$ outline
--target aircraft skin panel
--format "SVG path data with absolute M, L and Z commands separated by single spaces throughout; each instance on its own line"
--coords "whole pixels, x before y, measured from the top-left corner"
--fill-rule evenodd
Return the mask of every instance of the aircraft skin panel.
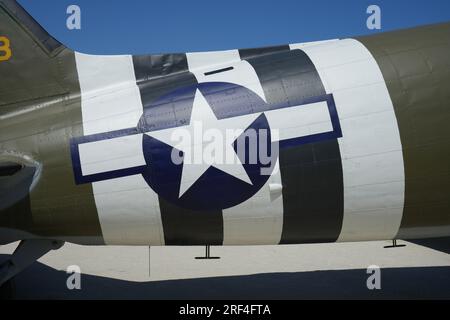
M 220 69 L 224 65 L 241 61 L 238 50 L 228 50 L 224 51 L 202 52 L 186 53 L 186 58 L 188 66 L 188 69 L 192 72 L 196 70 L 200 71 L 196 76 L 208 77 L 201 73 L 201 69 L 208 69 L 202 72 L 210 71 L 216 69 Z
M 151 120 L 153 125 L 161 127 L 178 124 L 178 117 L 189 117 L 190 110 L 183 109 L 181 115 L 167 109 L 172 106 L 158 104 L 157 100 L 161 97 L 180 87 L 194 86 L 198 83 L 193 73 L 189 71 L 188 63 L 186 54 L 173 54 L 175 55 L 145 56 L 133 57 L 135 72 L 143 105 L 147 112 L 144 118 Z M 218 209 L 210 210 L 197 210 L 181 207 L 159 196 L 159 206 L 165 245 L 184 245 L 188 244 L 199 245 L 210 244 L 219 245 L 223 244 L 223 225 L 222 210 Z M 169 76 L 159 78 L 159 74 L 155 74 L 155 69 L 162 73 L 169 72 Z M 144 136 L 144 143 L 154 143 L 151 137 Z M 163 67 L 169 65 L 173 62 L 170 70 L 165 71 Z M 168 158 L 162 161 L 172 161 Z M 161 179 L 166 180 L 163 175 Z
M 266 244 L 271 245 L 280 243 L 283 224 L 283 200 L 281 190 L 271 190 L 272 185 L 281 185 L 281 176 L 279 170 L 279 162 L 277 161 L 276 166 L 273 173 L 267 182 L 260 190 L 260 191 L 251 198 L 236 206 L 223 210 L 224 232 L 224 245 L 238 245 L 244 243 L 251 245 Z
M 145 160 L 142 151 L 142 134 L 113 138 L 106 141 L 96 141 L 79 144 L 78 149 L 80 155 L 81 169 L 83 175 L 90 175 L 98 173 L 124 169 L 131 167 L 145 165 Z
M 342 214 L 341 184 L 340 159 L 336 138 L 329 141 L 301 144 L 291 148 L 281 149 L 279 157 L 282 186 L 283 208 L 283 226 L 280 240 L 281 244 L 304 242 L 325 241 L 335 241 L 339 233 Z M 280 103 L 286 103 L 293 106 L 306 99 L 325 94 L 322 84 L 315 67 L 305 53 L 300 50 L 290 50 L 289 46 L 279 47 L 277 54 L 268 54 L 263 50 L 260 56 L 250 56 L 247 61 L 254 66 L 265 91 L 268 103 L 275 106 Z M 293 129 L 301 136 L 300 121 L 298 127 Z M 247 56 L 248 51 L 243 49 L 240 56 Z
M 141 99 L 135 76 L 132 56 L 98 56 L 75 53 L 81 92 L 81 110 L 83 118 L 83 130 L 87 136 L 136 126 L 143 111 Z M 141 175 L 131 175 L 110 180 L 93 182 L 92 186 L 104 241 L 108 244 L 152 244 L 159 245 L 164 244 L 162 233 L 162 226 L 157 194 L 147 186 Z M 131 136 L 121 137 L 99 142 L 84 143 L 78 145 L 83 175 L 95 174 L 144 163 L 141 145 L 142 137 Z M 129 204 L 126 209 L 123 204 Z
M 191 65 L 197 65 L 200 63 L 191 63 L 191 58 L 196 60 L 199 58 L 193 58 L 198 54 L 187 54 L 187 59 L 189 67 L 189 71 L 196 77 L 198 83 L 207 82 L 231 82 L 249 88 L 263 99 L 265 99 L 265 96 L 258 78 L 252 66 L 247 61 L 235 60 L 239 58 L 239 52 L 236 50 L 234 55 L 231 61 L 219 64 L 214 64 L 199 68 L 191 68 Z M 212 74 L 207 73 L 212 72 L 216 70 L 221 70 L 223 67 L 232 68 L 231 70 Z M 211 57 L 206 60 L 210 61 Z
M 261 190 L 251 198 L 235 206 L 228 208 L 222 210 L 223 230 L 223 245 L 237 245 L 242 243 L 257 244 L 265 243 L 268 244 L 278 244 L 281 235 L 282 219 L 282 199 L 272 200 L 270 196 L 269 181 L 261 188 Z M 247 61 L 241 59 L 238 50 L 227 51 L 225 57 L 218 53 L 205 54 L 199 53 L 188 53 L 187 58 L 189 69 L 195 76 L 199 83 L 218 81 L 236 83 L 250 89 L 265 100 L 265 96 L 258 77 L 253 68 Z M 228 71 L 212 74 L 207 73 L 218 69 L 225 68 L 234 68 Z M 270 180 L 280 183 L 280 179 L 279 174 L 274 174 Z M 212 62 L 215 60 L 221 63 Z M 204 63 L 198 62 L 203 60 Z M 241 214 L 245 211 L 245 215 Z
M 344 190 L 344 215 L 342 228 L 338 241 L 354 241 L 364 237 L 371 240 L 383 238 L 388 239 L 394 238 L 398 230 L 402 216 L 404 196 L 404 174 L 401 143 L 396 118 L 391 100 L 379 68 L 369 51 L 358 41 L 349 39 L 304 48 L 316 66 L 328 93 L 333 93 L 341 124 L 343 137 L 339 139 L 343 170 Z
M 281 52 L 284 51 L 289 51 L 290 49 L 288 45 L 280 45 L 282 46 L 277 46 L 258 48 L 239 49 L 239 54 L 241 59 L 247 59 L 254 58 L 259 56 L 268 55 Z
M 133 176 L 122 177 L 111 180 L 100 181 L 93 183 L 94 187 L 94 194 L 105 244 L 112 245 L 165 245 L 162 226 L 158 196 L 146 183 L 141 175 L 131 175 Z M 123 209 L 126 202 L 127 208 Z
M 279 173 L 274 173 L 261 190 L 251 198 L 237 205 L 230 208 L 223 209 L 222 213 L 223 227 L 223 245 L 237 245 L 242 243 L 255 244 L 277 244 L 281 236 L 283 207 L 281 193 L 277 199 L 272 199 L 269 188 L 270 183 L 281 183 L 281 179 Z M 242 86 L 249 88 L 265 100 L 265 95 L 258 77 L 253 68 L 247 61 L 241 59 L 238 50 L 224 52 L 224 55 L 215 52 L 208 54 L 200 53 L 195 53 L 187 54 L 187 60 L 189 69 L 194 75 L 199 83 L 206 82 L 227 82 L 236 83 Z M 209 75 L 207 73 L 224 67 L 233 68 L 232 70 Z M 206 63 L 200 63 L 201 59 L 205 59 Z M 214 62 L 215 57 L 219 63 Z
M 403 215 L 397 238 L 428 237 L 448 236 L 450 231 L 450 150 L 450 109 L 448 103 L 450 96 L 450 22 L 408 30 L 402 30 L 388 33 L 383 36 L 361 37 L 357 39 L 369 49 L 380 68 L 389 93 L 392 99 L 400 133 L 404 163 L 405 179 L 405 195 Z
M 422 238 L 450 235 L 450 108 L 450 23 L 428 26 L 349 39 L 213 52 L 143 55 L 97 56 L 73 52 L 56 42 L 29 17 L 23 22 L 8 7 L 8 1 L 0 0 L 0 35 L 10 39 L 12 54 L 8 61 L 0 61 L 0 76 L 4 81 L 0 90 L 0 173 L 0 189 L 9 192 L 8 185 L 21 185 L 0 209 L 0 243 L 29 238 L 49 238 L 84 244 L 134 245 L 225 245 L 282 244 Z M 189 129 L 197 119 L 218 125 L 238 126 L 250 118 L 252 122 L 240 130 L 269 129 L 267 137 L 259 133 L 258 140 L 280 147 L 273 169 L 265 176 L 256 173 L 263 167 L 262 163 L 235 165 L 230 169 L 218 165 L 209 167 L 197 178 L 194 167 L 170 162 L 174 147 L 162 137 L 178 127 Z M 19 174 L 7 173 L 10 161 L 27 168 Z M 191 184 L 181 193 L 183 175 Z M 27 180 L 17 180 L 27 172 L 36 172 Z M 190 152 L 179 147 L 186 159 Z M 56 46 L 46 47 L 42 39 Z M 240 135 L 233 144 L 233 149 L 240 140 Z

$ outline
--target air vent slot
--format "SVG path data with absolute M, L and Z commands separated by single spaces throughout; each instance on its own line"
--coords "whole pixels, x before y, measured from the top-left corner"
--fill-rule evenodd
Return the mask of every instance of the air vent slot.
M 205 76 L 207 76 L 223 72 L 229 71 L 234 69 L 234 67 L 225 67 L 227 68 L 223 68 L 207 72 L 204 73 Z

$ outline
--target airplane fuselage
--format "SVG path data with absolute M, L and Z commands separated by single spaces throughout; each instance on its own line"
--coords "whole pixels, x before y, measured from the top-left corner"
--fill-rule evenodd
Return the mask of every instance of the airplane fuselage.
M 49 238 L 85 244 L 138 245 L 221 245 L 276 244 L 421 238 L 450 235 L 450 95 L 450 27 L 449 23 L 364 37 L 265 48 L 182 54 L 101 56 L 78 53 L 65 48 L 50 55 L 37 46 L 29 50 L 31 39 L 21 32 L 6 28 L 1 32 L 11 38 L 12 57 L 0 63 L 1 76 L 7 80 L 0 90 L 0 163 L 2 170 L 0 217 L 0 243 L 37 238 Z

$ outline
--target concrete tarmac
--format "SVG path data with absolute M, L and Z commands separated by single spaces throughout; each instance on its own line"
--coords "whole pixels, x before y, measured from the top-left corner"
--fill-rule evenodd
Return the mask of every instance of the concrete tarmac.
M 26 299 L 316 299 L 450 299 L 450 238 L 409 242 L 399 240 L 397 244 L 407 244 L 403 247 L 385 248 L 391 241 L 377 241 L 371 242 L 269 246 L 245 246 L 211 247 L 211 255 L 222 257 L 216 260 L 198 260 L 193 258 L 204 255 L 205 247 L 151 247 L 99 246 L 81 246 L 67 243 L 59 250 L 50 252 L 14 279 L 15 298 Z M 68 290 L 66 283 L 69 275 L 66 271 L 71 264 L 81 268 L 81 290 Z M 367 268 L 374 264 L 381 268 L 381 289 L 368 290 L 366 283 L 368 278 Z M 17 247 L 17 243 L 0 247 L 0 260 L 4 260 Z

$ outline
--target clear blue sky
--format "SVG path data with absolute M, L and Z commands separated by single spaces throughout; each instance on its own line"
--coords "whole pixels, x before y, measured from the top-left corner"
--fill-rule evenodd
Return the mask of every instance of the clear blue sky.
M 183 0 L 130 0 L 124 1 L 108 0 L 18 0 L 22 5 L 50 33 L 60 41 L 77 51 L 102 54 L 139 53 L 161 53 L 229 49 L 254 47 L 346 37 L 378 32 L 366 29 L 366 8 L 371 4 L 380 5 L 382 16 L 382 31 L 439 22 L 450 21 L 450 0 L 387 0 L 383 1 L 349 0 L 313 0 L 309 1 L 293 0 Z M 81 7 L 82 30 L 69 31 L 66 27 L 66 9 L 71 3 Z

